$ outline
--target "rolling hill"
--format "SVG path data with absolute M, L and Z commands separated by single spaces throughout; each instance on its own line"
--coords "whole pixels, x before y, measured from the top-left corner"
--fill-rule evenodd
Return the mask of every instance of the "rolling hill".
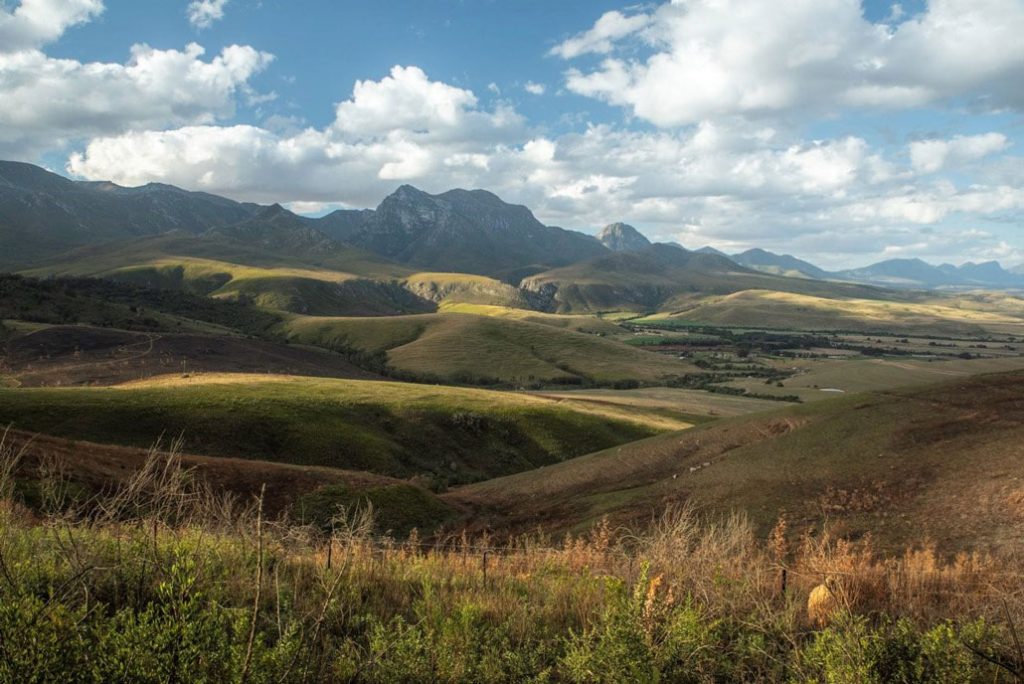
M 572 330 L 570 324 L 587 324 L 569 317 L 566 327 L 551 325 L 562 317 L 547 316 L 543 321 L 466 313 L 439 313 L 397 317 L 353 318 L 296 317 L 287 322 L 286 329 L 294 341 L 340 350 L 354 349 L 367 354 L 385 354 L 389 367 L 422 379 L 435 379 L 451 382 L 534 384 L 550 382 L 566 384 L 611 383 L 630 381 L 656 381 L 692 370 L 692 366 L 676 359 L 637 349 L 613 340 Z M 594 326 L 612 325 L 594 320 Z
M 641 414 L 621 415 L 578 411 L 529 395 L 401 383 L 228 373 L 182 377 L 180 373 L 108 388 L 34 388 L 0 389 L 0 424 L 69 439 L 146 448 L 161 437 L 183 436 L 186 452 L 365 471 L 400 477 L 426 475 L 440 483 L 471 481 L 537 467 L 608 446 L 625 443 L 664 430 L 659 420 L 649 424 Z
M 833 297 L 829 298 L 789 292 L 757 289 L 704 298 L 670 313 L 659 314 L 634 320 L 634 324 L 670 325 L 674 324 L 701 323 L 732 327 L 765 326 L 777 329 L 820 330 L 838 330 L 868 332 L 895 332 L 913 334 L 974 335 L 989 333 L 1024 333 L 1024 317 L 1008 312 L 970 308 L 940 299 L 922 302 Z
M 869 287 L 766 274 L 747 268 L 719 255 L 689 251 L 673 245 L 657 244 L 642 251 L 616 253 L 531 276 L 522 282 L 522 287 L 543 298 L 548 309 L 564 313 L 577 313 L 621 310 L 639 312 L 661 311 L 681 307 L 681 303 L 709 295 L 722 295 L 750 289 L 761 289 L 827 296 L 858 296 L 866 298 L 885 298 L 893 295 Z
M 783 511 L 796 529 L 819 528 L 827 521 L 835 533 L 855 538 L 869 532 L 881 545 L 899 549 L 929 541 L 951 550 L 1017 545 L 1024 514 L 1024 392 L 1024 373 L 975 376 L 938 385 L 868 393 L 718 421 L 683 432 L 667 434 L 532 471 L 456 489 L 446 496 L 454 503 L 472 507 L 479 525 L 503 530 L 533 528 L 541 521 L 550 530 L 574 529 L 609 514 L 616 523 L 643 524 L 668 504 L 688 502 L 714 518 L 735 510 L 747 512 L 765 534 Z

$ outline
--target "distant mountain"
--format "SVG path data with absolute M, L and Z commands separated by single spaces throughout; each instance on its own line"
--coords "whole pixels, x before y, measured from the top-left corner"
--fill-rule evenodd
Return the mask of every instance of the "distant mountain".
M 695 250 L 697 253 L 714 255 L 726 258 L 731 260 L 733 258 L 731 256 L 717 249 L 710 246 L 705 246 Z
M 595 238 L 581 233 L 543 225 L 525 206 L 507 204 L 495 195 L 483 190 L 452 190 L 436 196 L 404 184 L 382 201 L 376 210 L 359 212 L 346 211 L 333 213 L 320 220 L 317 225 L 331 237 L 399 262 L 435 271 L 453 271 L 503 277 L 528 269 L 534 272 L 575 262 L 607 253 L 607 249 Z
M 970 282 L 985 285 L 994 285 L 1010 287 L 1024 287 L 1024 277 L 1020 274 L 1003 269 L 999 263 L 994 261 L 979 263 L 968 262 L 960 266 L 958 270 L 960 277 Z
M 1024 276 L 1004 270 L 996 261 L 977 263 L 968 262 L 958 267 L 950 264 L 934 266 L 920 259 L 892 259 L 861 268 L 837 272 L 831 275 L 838 279 L 869 283 L 890 287 L 931 289 L 948 288 L 1024 288 Z
M 754 248 L 738 254 L 732 255 L 732 259 L 740 264 L 759 271 L 781 275 L 826 279 L 830 276 L 826 271 L 808 262 L 789 255 L 779 255 L 762 249 Z
M 883 261 L 865 267 L 837 272 L 835 275 L 843 279 L 880 284 L 892 287 L 914 287 L 933 288 L 951 284 L 962 285 L 962 280 L 958 274 L 929 264 L 920 259 L 908 259 L 903 258 Z
M 73 181 L 30 164 L 0 161 L 0 271 L 61 262 L 61 255 L 79 249 L 78 258 L 106 253 L 89 251 L 93 247 L 167 235 L 190 256 L 217 259 L 245 254 L 244 263 L 272 264 L 286 259 L 355 273 L 397 277 L 423 270 L 487 275 L 515 284 L 525 280 L 549 293 L 551 283 L 571 301 L 588 307 L 604 300 L 644 307 L 667 292 L 734 292 L 738 273 L 746 286 L 810 292 L 810 285 L 752 279 L 754 274 L 820 281 L 823 292 L 838 281 L 894 288 L 931 289 L 1024 289 L 1024 265 L 1006 271 L 996 262 L 932 265 L 918 259 L 893 259 L 859 268 L 831 273 L 796 257 L 753 249 L 731 256 L 709 246 L 692 252 L 676 244 L 653 244 L 637 230 L 625 223 L 609 224 L 596 237 L 540 223 L 526 206 L 508 204 L 488 191 L 455 189 L 435 196 L 404 184 L 373 209 L 337 211 L 319 219 L 303 218 L 278 205 L 266 207 L 156 183 L 130 189 L 107 182 Z M 568 274 L 578 278 L 582 300 L 566 289 Z M 131 250 L 144 249 L 145 241 Z M 617 288 L 611 297 L 607 287 Z
M 618 252 L 625 251 L 639 251 L 651 246 L 651 242 L 633 226 L 618 222 L 605 226 L 596 236 L 597 240 L 610 250 Z
M 260 208 L 256 205 L 240 203 L 205 193 L 186 191 L 172 186 L 154 183 L 135 188 L 128 188 L 105 182 L 75 182 L 31 164 L 0 161 L 0 270 L 24 266 L 79 246 L 180 230 L 195 234 L 241 222 L 250 217 Z

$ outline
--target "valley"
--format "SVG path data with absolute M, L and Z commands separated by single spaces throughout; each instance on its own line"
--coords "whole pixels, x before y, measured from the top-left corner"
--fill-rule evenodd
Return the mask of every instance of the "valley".
M 223 458 L 397 478 L 462 513 L 442 516 L 443 523 L 510 532 L 528 520 L 559 531 L 584 529 L 606 512 L 639 521 L 669 500 L 704 500 L 650 482 L 651 461 L 665 444 L 686 445 L 735 429 L 749 436 L 760 455 L 777 425 L 802 425 L 827 415 L 861 415 L 842 408 L 883 394 L 1024 371 L 1024 301 L 1011 292 L 914 290 L 841 280 L 805 262 L 756 250 L 736 256 L 651 242 L 629 224 L 611 224 L 596 237 L 541 227 L 529 211 L 481 191 L 428 194 L 404 185 L 372 212 L 336 212 L 317 220 L 300 217 L 279 206 L 259 207 L 161 186 L 103 194 L 23 166 L 5 164 L 7 212 L 24 211 L 26 193 L 95 211 L 124 204 L 120 235 L 106 232 L 64 253 L 26 252 L 18 274 L 1 279 L 0 422 L 84 449 L 140 449 L 175 438 L 192 458 Z M 172 198 L 191 218 L 168 229 L 131 227 L 157 199 Z M 781 507 L 747 502 L 748 466 L 716 469 L 739 493 L 714 505 L 776 514 Z M 543 495 L 554 508 L 537 512 L 524 485 L 564 481 L 571 490 Z M 575 472 L 610 477 L 606 454 L 614 454 L 621 490 L 607 490 Z M 767 502 L 792 497 L 794 484 L 767 483 Z M 318 490 L 304 485 L 291 496 L 296 501 Z M 471 261 L 496 248 L 499 260 Z M 807 524 L 825 521 L 807 510 L 802 513 Z M 350 485 L 347 496 L 357 502 L 360 486 Z M 476 509 L 501 515 L 463 517 Z
M 969 584 L 968 557 L 999 567 L 1020 552 L 1024 483 L 1024 299 L 1009 289 L 883 286 L 864 275 L 848 278 L 763 251 L 733 255 L 651 242 L 627 224 L 611 224 L 596 237 L 541 225 L 525 207 L 507 205 L 491 193 L 461 190 L 432 195 L 404 185 L 376 209 L 303 218 L 280 206 L 258 207 L 163 187 L 118 190 L 108 197 L 54 180 L 36 194 L 96 212 L 123 195 L 124 216 L 71 250 L 60 223 L 0 279 L 0 486 L 15 520 L 105 520 L 88 533 L 145 518 L 157 552 L 163 532 L 240 541 L 256 507 L 258 544 L 271 534 L 289 572 L 303 563 L 329 569 L 337 546 L 348 569 L 362 562 L 368 595 L 438 562 L 454 595 L 494 597 L 489 581 L 514 591 L 537 576 L 554 577 L 544 591 L 561 591 L 594 569 L 644 584 L 650 558 L 665 576 L 678 571 L 681 556 L 707 572 L 675 577 L 707 593 L 726 569 L 746 567 L 761 579 L 730 578 L 733 587 L 773 587 L 782 546 L 796 569 L 794 601 L 804 601 L 821 566 L 848 567 L 855 552 L 862 576 L 886 567 L 933 577 L 913 564 L 922 553 L 976 606 L 992 605 Z M 132 223 L 139 196 L 175 198 L 174 226 Z M 12 205 L 0 184 L 0 208 Z M 793 612 L 791 630 L 807 621 Z

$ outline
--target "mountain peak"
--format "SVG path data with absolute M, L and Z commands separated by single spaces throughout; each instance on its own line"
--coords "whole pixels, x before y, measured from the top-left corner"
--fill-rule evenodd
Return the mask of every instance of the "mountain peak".
M 614 251 L 639 251 L 651 246 L 651 242 L 635 228 L 630 225 L 621 222 L 617 222 L 605 226 L 596 236 L 598 240 L 608 248 Z

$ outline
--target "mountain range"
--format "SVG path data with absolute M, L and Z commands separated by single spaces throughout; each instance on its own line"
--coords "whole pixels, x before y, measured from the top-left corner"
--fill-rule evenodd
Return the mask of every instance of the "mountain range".
M 453 189 L 435 196 L 404 184 L 372 210 L 340 210 L 319 218 L 301 217 L 276 204 L 267 207 L 157 183 L 131 188 L 107 182 L 73 181 L 30 164 L 0 161 L 0 270 L 17 270 L 48 261 L 75 248 L 173 233 L 209 240 L 225 240 L 266 252 L 300 256 L 305 264 L 357 251 L 383 262 L 419 270 L 487 275 L 550 297 L 555 282 L 568 302 L 579 297 L 582 288 L 590 290 L 583 298 L 604 301 L 613 290 L 640 305 L 689 289 L 714 292 L 731 289 L 709 279 L 743 279 L 756 287 L 756 274 L 786 278 L 785 291 L 803 291 L 790 280 L 838 281 L 897 289 L 1024 289 L 1024 264 L 1008 271 L 996 262 L 932 265 L 918 259 L 892 259 L 856 269 L 829 272 L 801 259 L 756 248 L 730 255 L 708 246 L 691 252 L 678 245 L 654 244 L 637 229 L 623 222 L 610 223 L 594 236 L 541 223 L 526 206 L 508 204 L 489 191 Z

